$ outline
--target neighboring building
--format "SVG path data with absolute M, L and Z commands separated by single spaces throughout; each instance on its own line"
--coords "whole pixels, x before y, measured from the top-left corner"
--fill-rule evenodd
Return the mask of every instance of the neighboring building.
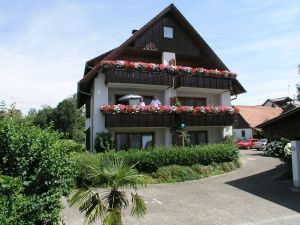
M 234 125 L 234 135 L 236 139 L 247 138 L 245 139 L 256 137 L 259 135 L 260 130 L 255 127 L 260 124 L 276 117 L 280 115 L 283 111 L 281 108 L 277 107 L 274 108 L 269 106 L 235 106 L 240 109 L 240 113 L 237 115 L 235 124 Z
M 267 106 L 275 108 L 283 108 L 287 105 L 293 101 L 290 97 L 280 97 L 282 98 L 268 99 L 261 105 L 263 106 Z
M 172 3 L 138 31 L 134 29 L 132 36 L 118 47 L 99 56 L 87 62 L 83 78 L 78 82 L 78 108 L 85 104 L 86 110 L 86 141 L 88 149 L 94 149 L 94 141 L 97 133 L 109 131 L 113 134 L 117 148 L 132 147 L 144 148 L 154 145 L 164 145 L 168 146 L 176 142 L 173 130 L 182 124 L 186 125 L 190 135 L 191 144 L 212 143 L 219 142 L 227 135 L 232 135 L 233 114 L 228 113 L 210 113 L 195 115 L 190 112 L 181 114 L 171 113 L 100 113 L 100 105 L 115 105 L 119 103 L 119 98 L 124 95 L 131 94 L 143 96 L 147 105 L 154 95 L 161 101 L 162 105 L 170 105 L 175 103 L 175 97 L 184 105 L 198 106 L 203 105 L 217 105 L 231 107 L 231 97 L 245 92 L 245 90 L 235 77 L 197 32 Z M 134 62 L 145 62 L 150 64 L 132 63 Z
M 272 135 L 283 137 L 287 138 L 291 140 L 300 140 L 300 107 L 297 107 L 297 108 L 282 114 L 272 119 L 257 125 L 257 128 L 262 129 L 266 132 Z
M 300 107 L 300 105 L 299 101 L 292 100 L 294 101 L 292 102 L 287 104 L 284 108 L 282 113 L 284 113 L 292 110 L 296 108 Z

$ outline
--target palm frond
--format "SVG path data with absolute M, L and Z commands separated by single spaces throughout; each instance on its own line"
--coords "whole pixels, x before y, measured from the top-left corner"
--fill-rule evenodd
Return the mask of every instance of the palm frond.
M 131 193 L 133 206 L 132 207 L 131 214 L 132 216 L 141 217 L 145 215 L 147 211 L 146 205 L 144 200 L 143 197 L 142 197 L 136 193 L 135 194 Z
M 136 189 L 139 186 L 145 186 L 146 184 L 146 180 L 143 175 L 139 174 L 137 170 L 133 167 L 135 166 L 130 166 L 123 161 L 125 160 L 119 159 L 117 158 L 110 162 L 107 167 L 103 168 L 103 172 L 102 173 L 103 177 L 105 177 L 108 182 L 108 185 L 113 188 L 128 187 Z
M 104 219 L 103 220 L 103 225 L 123 225 L 122 220 L 122 216 L 121 211 L 120 211 L 116 209 L 111 209 L 113 210 L 109 210 L 106 215 Z
M 96 221 L 104 215 L 106 211 L 106 209 L 99 197 L 98 193 L 97 193 L 90 199 L 89 200 L 86 205 L 82 206 L 84 207 L 84 210 L 82 211 L 86 211 L 85 215 L 86 219 L 85 218 L 84 224 L 89 224 Z
M 86 201 L 94 195 L 92 194 L 94 194 L 92 190 L 86 187 L 80 189 L 68 199 L 68 202 L 72 208 L 74 206 L 79 206 L 84 202 Z

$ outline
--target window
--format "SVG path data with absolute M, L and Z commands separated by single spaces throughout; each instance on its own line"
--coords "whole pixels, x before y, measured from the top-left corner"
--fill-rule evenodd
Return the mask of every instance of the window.
M 164 26 L 164 38 L 173 38 L 173 28 L 172 27 Z
M 189 133 L 188 131 L 189 137 L 189 144 L 192 145 L 196 145 L 207 144 L 208 142 L 207 131 L 190 131 Z
M 152 133 L 117 133 L 116 136 L 116 146 L 118 150 L 125 149 L 135 148 L 138 149 L 145 149 L 150 148 L 153 146 L 154 142 L 154 134 Z
M 241 136 L 244 137 L 245 137 L 245 130 L 242 130 L 241 132 Z

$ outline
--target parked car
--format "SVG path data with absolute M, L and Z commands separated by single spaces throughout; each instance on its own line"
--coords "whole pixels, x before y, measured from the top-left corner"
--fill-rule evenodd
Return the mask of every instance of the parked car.
M 267 139 L 260 139 L 256 142 L 255 143 L 255 147 L 254 148 L 258 150 L 265 150 L 267 145 L 268 141 Z
M 247 139 L 249 140 L 244 140 L 237 142 L 237 146 L 238 145 L 240 149 L 248 149 L 255 148 L 255 144 L 257 140 L 258 142 L 258 139 Z

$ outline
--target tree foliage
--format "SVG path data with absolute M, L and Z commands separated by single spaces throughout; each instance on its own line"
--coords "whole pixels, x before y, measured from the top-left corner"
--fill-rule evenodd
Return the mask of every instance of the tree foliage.
M 61 134 L 47 129 L 43 130 L 31 124 L 30 121 L 9 114 L 0 117 L 0 174 L 2 175 L 0 181 L 0 196 L 1 206 L 5 206 L 0 219 L 1 223 L 6 218 L 10 219 L 3 224 L 58 224 L 59 220 L 59 213 L 61 208 L 60 199 L 62 195 L 67 196 L 71 187 L 74 185 L 74 162 L 69 155 L 70 150 L 61 140 Z
M 72 139 L 78 142 L 82 143 L 84 140 L 84 118 L 82 109 L 76 109 L 76 95 L 63 100 L 58 104 L 56 108 L 53 108 L 49 106 L 46 106 L 42 109 L 38 111 L 34 109 L 30 110 L 28 117 L 34 124 L 44 129 L 50 127 L 51 127 L 55 130 L 62 132 L 66 135 L 67 138 Z

